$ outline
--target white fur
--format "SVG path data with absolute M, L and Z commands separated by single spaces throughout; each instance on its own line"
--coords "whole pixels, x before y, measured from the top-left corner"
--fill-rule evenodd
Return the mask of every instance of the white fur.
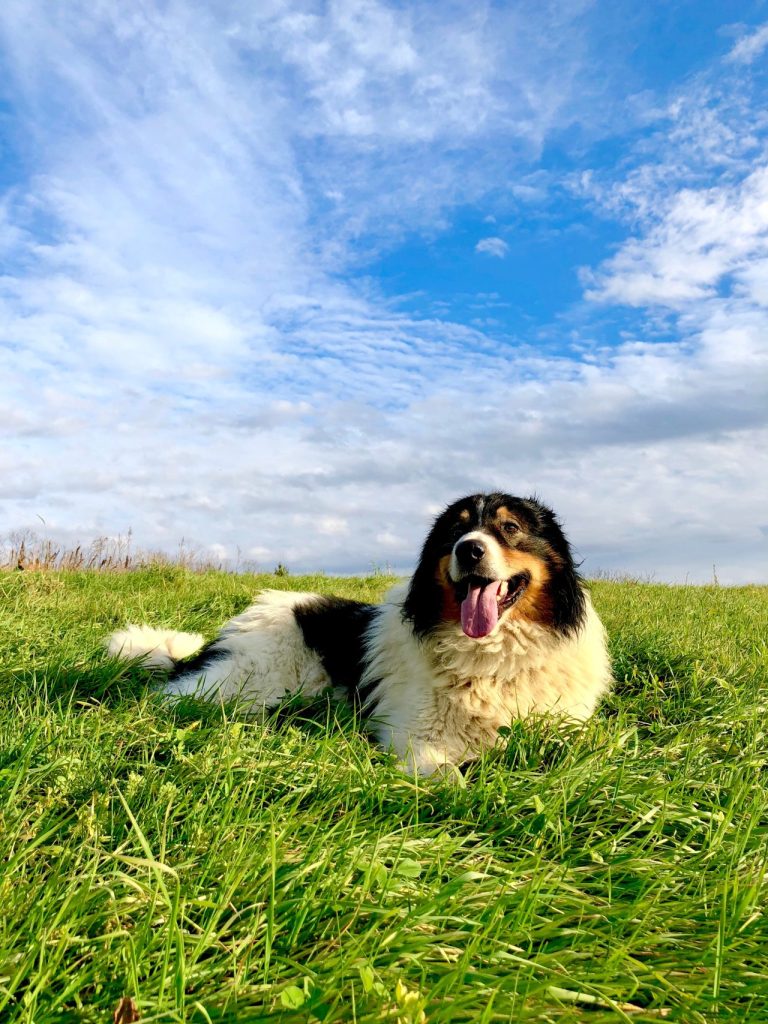
M 417 638 L 401 616 L 405 588 L 394 588 L 369 633 L 369 660 L 362 684 L 379 681 L 370 698 L 375 733 L 383 745 L 394 749 L 402 761 L 424 774 L 447 765 L 463 763 L 497 742 L 499 728 L 514 719 L 547 712 L 578 722 L 588 718 L 612 683 L 604 629 L 587 596 L 585 625 L 574 636 L 564 636 L 549 629 L 503 615 L 497 628 L 488 636 L 477 640 L 465 636 L 458 623 L 445 623 L 423 641 Z
M 225 624 L 209 652 L 215 659 L 203 672 L 191 671 L 176 678 L 166 686 L 167 692 L 175 695 L 190 694 L 223 700 L 238 698 L 255 706 L 273 706 L 288 694 L 300 691 L 308 696 L 317 695 L 332 684 L 318 655 L 305 645 L 302 633 L 293 615 L 293 607 L 312 599 L 313 594 L 267 590 L 261 593 L 255 602 L 242 613 Z
M 496 539 L 485 530 L 474 529 L 459 537 L 452 549 L 449 567 L 449 574 L 453 580 L 459 580 L 465 574 L 459 564 L 457 556 L 457 548 L 464 542 L 475 540 L 479 541 L 485 549 L 486 553 L 476 569 L 477 573 L 489 579 L 502 580 L 509 574 L 509 568 L 503 559 L 501 547 Z
M 516 718 L 547 712 L 578 722 L 587 719 L 612 683 L 604 629 L 587 596 L 585 624 L 570 636 L 503 614 L 497 628 L 488 636 L 477 640 L 465 636 L 458 623 L 444 623 L 423 640 L 416 637 L 401 611 L 407 588 L 400 584 L 391 591 L 367 633 L 367 663 L 361 683 L 374 686 L 367 704 L 371 728 L 383 746 L 394 749 L 403 763 L 423 774 L 471 759 L 498 741 L 498 729 Z M 165 687 L 170 695 L 190 694 L 223 700 L 241 698 L 256 709 L 275 705 L 286 695 L 300 691 L 313 696 L 332 685 L 318 655 L 307 647 L 293 613 L 294 606 L 317 596 L 303 593 L 265 591 L 245 612 L 226 623 L 210 651 L 214 659 L 202 670 L 180 675 Z M 131 626 L 109 638 L 108 651 L 115 656 L 143 658 L 146 665 L 167 668 L 198 650 L 204 640 L 199 635 Z
M 171 669 L 177 661 L 191 656 L 204 645 L 204 639 L 202 635 L 163 629 L 157 629 L 144 625 L 135 625 L 129 624 L 124 630 L 115 632 L 107 640 L 107 650 L 110 656 L 126 659 L 140 659 L 146 667 L 154 668 Z

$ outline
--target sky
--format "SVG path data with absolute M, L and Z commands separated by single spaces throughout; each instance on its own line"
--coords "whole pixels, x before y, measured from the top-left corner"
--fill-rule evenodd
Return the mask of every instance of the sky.
M 0 537 L 30 532 L 66 544 L 131 534 L 136 547 L 173 552 L 181 541 L 211 558 L 299 572 L 408 571 L 435 513 L 460 495 L 491 489 L 537 496 L 558 511 L 585 574 L 628 574 L 658 581 L 768 582 L 768 4 L 762 0 L 537 0 L 445 2 L 187 0 L 143 3 L 3 0 L 0 23 Z

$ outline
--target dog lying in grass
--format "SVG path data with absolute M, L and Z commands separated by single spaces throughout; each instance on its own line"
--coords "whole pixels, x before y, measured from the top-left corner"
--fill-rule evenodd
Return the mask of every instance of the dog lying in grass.
M 195 695 L 220 701 L 236 698 L 258 708 L 273 707 L 289 694 L 314 695 L 330 687 L 358 703 L 371 731 L 385 748 L 392 748 L 408 768 L 423 774 L 470 760 L 497 742 L 499 731 L 513 719 L 547 712 L 575 722 L 587 719 L 613 683 L 604 629 L 576 570 L 569 545 L 554 512 L 534 499 L 494 493 L 472 495 L 452 503 L 436 520 L 425 541 L 416 571 L 408 582 L 394 586 L 381 606 L 307 593 L 265 591 L 245 611 L 225 624 L 214 641 L 206 646 L 201 635 L 131 625 L 108 639 L 108 653 L 171 672 L 164 688 L 169 695 Z

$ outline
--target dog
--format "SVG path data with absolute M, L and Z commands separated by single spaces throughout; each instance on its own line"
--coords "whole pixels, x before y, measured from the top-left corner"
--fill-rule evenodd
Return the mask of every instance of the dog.
M 499 731 L 513 720 L 547 712 L 578 723 L 587 719 L 613 683 L 605 631 L 575 566 L 570 547 L 554 512 L 537 500 L 496 492 L 468 496 L 451 504 L 436 519 L 426 539 L 413 577 L 391 589 L 381 606 L 309 593 L 265 591 L 242 613 L 228 621 L 208 647 L 199 635 L 132 625 L 108 638 L 108 653 L 170 671 L 165 693 L 247 701 L 251 707 L 271 708 L 293 692 L 311 696 L 332 687 L 357 702 L 369 728 L 384 748 L 393 749 L 406 769 L 425 775 L 470 761 L 498 741 Z

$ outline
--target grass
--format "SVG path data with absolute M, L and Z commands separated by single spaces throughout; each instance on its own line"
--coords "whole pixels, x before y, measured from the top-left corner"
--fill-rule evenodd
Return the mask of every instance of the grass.
M 768 817 L 766 787 L 768 756 L 768 588 L 685 588 L 606 582 L 593 584 L 594 599 L 611 635 L 618 683 L 615 692 L 583 732 L 561 732 L 546 720 L 511 724 L 507 746 L 469 768 L 464 782 L 409 779 L 365 739 L 348 709 L 325 702 L 290 706 L 263 726 L 228 710 L 191 703 L 172 709 L 157 699 L 146 672 L 106 660 L 99 647 L 105 634 L 128 619 L 212 633 L 262 585 L 323 590 L 378 601 L 389 580 L 237 576 L 156 566 L 130 573 L 8 572 L 0 574 L 2 628 L 0 697 L 0 1020 L 12 1022 L 110 1021 L 122 997 L 132 997 L 143 1021 L 250 1021 L 469 1022 L 768 1021 Z

